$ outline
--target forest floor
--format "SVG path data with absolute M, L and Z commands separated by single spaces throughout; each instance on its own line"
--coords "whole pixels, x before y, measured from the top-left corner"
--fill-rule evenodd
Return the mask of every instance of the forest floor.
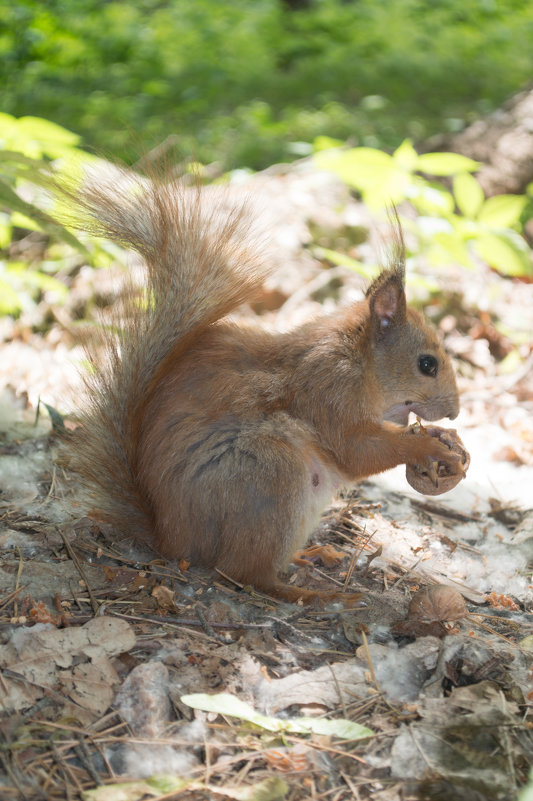
M 533 285 L 503 278 L 481 265 L 473 272 L 449 269 L 436 276 L 441 291 L 428 307 L 455 360 L 463 408 L 454 424 L 472 458 L 467 476 L 455 490 L 437 499 L 419 495 L 407 485 L 402 467 L 346 490 L 326 510 L 304 564 L 294 565 L 289 581 L 300 586 L 364 591 L 364 603 L 355 609 L 307 607 L 278 602 L 232 582 L 228 577 L 168 562 L 135 544 L 114 539 L 112 531 L 85 515 L 76 476 L 56 466 L 57 439 L 43 407 L 36 422 L 38 398 L 64 413 L 78 403 L 80 349 L 74 341 L 66 307 L 44 337 L 19 324 L 5 324 L 0 347 L 0 423 L 0 706 L 0 797 L 5 801 L 43 799 L 99 801 L 222 798 L 344 801 L 348 799 L 504 801 L 516 798 L 533 761 L 533 511 L 533 353 L 531 349 Z M 303 164 L 287 170 L 274 169 L 245 180 L 242 191 L 254 193 L 270 217 L 279 265 L 259 305 L 243 313 L 283 329 L 362 294 L 364 283 L 355 273 L 326 264 L 320 248 L 342 249 L 370 261 L 371 241 L 355 242 L 371 222 L 367 211 L 335 180 Z M 106 277 L 84 267 L 70 296 L 93 292 Z M 424 295 L 415 277 L 407 285 L 412 301 Z

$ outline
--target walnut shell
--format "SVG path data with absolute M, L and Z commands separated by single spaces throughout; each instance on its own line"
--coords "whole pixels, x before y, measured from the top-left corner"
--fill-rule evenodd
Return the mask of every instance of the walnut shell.
M 450 464 L 443 462 L 434 462 L 431 466 L 427 465 L 410 464 L 406 465 L 406 478 L 409 484 L 420 493 L 428 495 L 440 495 L 453 489 L 465 476 L 470 463 L 470 457 L 458 435 L 456 430 L 439 428 L 434 426 L 425 428 L 418 421 L 413 427 L 416 432 L 424 433 L 437 437 L 450 448 L 450 450 L 460 456 L 460 461 L 454 464 Z

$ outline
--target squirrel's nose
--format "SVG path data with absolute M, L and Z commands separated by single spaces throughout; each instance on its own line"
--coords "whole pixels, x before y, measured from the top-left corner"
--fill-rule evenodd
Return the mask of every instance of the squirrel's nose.
M 456 419 L 459 413 L 459 403 L 457 399 L 454 403 L 452 410 L 447 415 L 448 419 L 452 420 Z

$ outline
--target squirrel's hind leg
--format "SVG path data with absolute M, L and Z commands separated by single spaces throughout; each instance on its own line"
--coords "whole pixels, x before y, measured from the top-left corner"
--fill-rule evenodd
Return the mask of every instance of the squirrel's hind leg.
M 217 474 L 211 476 L 212 501 L 225 499 L 219 506 L 220 518 L 223 523 L 218 542 L 218 553 L 215 565 L 223 574 L 243 585 L 249 585 L 270 596 L 291 602 L 315 603 L 323 604 L 338 602 L 351 607 L 360 601 L 362 594 L 313 590 L 284 584 L 278 577 L 298 549 L 304 546 L 318 521 L 320 512 L 316 502 L 313 474 L 309 469 L 308 461 L 297 448 L 287 448 L 285 440 L 274 438 L 270 432 L 258 446 L 258 437 L 254 437 L 253 446 L 249 438 L 242 438 L 237 449 L 232 454 L 231 464 L 219 462 Z

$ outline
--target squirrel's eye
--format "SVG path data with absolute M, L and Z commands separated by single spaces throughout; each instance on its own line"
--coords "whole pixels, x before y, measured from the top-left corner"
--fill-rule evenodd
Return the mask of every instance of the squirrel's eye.
M 434 356 L 430 355 L 421 355 L 418 360 L 418 367 L 421 373 L 429 376 L 434 377 L 437 375 L 438 367 L 438 361 Z

